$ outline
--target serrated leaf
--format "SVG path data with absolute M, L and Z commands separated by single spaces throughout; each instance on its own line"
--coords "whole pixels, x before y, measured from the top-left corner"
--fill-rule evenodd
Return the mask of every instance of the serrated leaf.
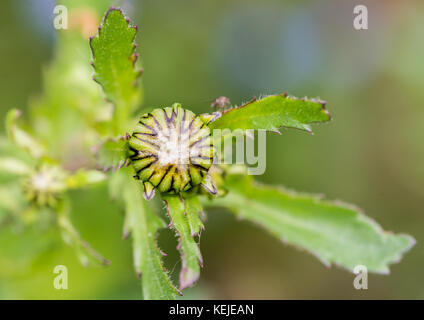
M 133 241 L 133 246 L 134 264 L 136 272 L 141 276 L 143 295 L 144 299 L 151 300 L 165 300 L 174 299 L 179 292 L 172 284 L 166 271 L 162 263 L 162 255 L 156 243 L 156 235 L 159 229 L 166 226 L 163 220 L 158 217 L 155 213 L 151 211 L 142 195 L 142 187 L 138 181 L 134 180 L 128 170 L 116 172 L 126 184 L 122 184 L 122 193 L 124 200 L 126 209 L 125 234 L 131 233 Z
M 93 66 L 95 71 L 94 80 L 102 86 L 107 99 L 111 101 L 115 104 L 115 108 L 116 121 L 125 121 L 127 117 L 136 105 L 140 97 L 140 92 L 136 85 L 136 81 L 141 71 L 135 67 L 138 55 L 134 53 L 135 45 L 134 41 L 137 30 L 136 26 L 130 26 L 129 21 L 120 9 L 114 8 L 110 8 L 106 14 L 97 36 L 90 38 L 90 44 L 93 55 Z
M 200 267 L 203 263 L 199 247 L 192 235 L 189 222 L 185 215 L 184 200 L 177 196 L 172 196 L 168 195 L 163 197 L 170 220 L 170 224 L 175 231 L 179 241 L 177 248 L 180 252 L 182 261 L 182 267 L 180 273 L 180 288 L 183 289 L 192 286 L 198 279 L 200 275 Z
M 17 125 L 17 119 L 21 116 L 21 111 L 17 109 L 12 109 L 7 113 L 6 120 L 6 129 L 10 140 L 14 143 L 19 147 L 26 150 L 32 157 L 39 158 L 45 154 L 45 147 L 32 136 Z
M 118 138 L 120 139 L 109 139 L 104 142 L 99 148 L 97 152 L 97 156 L 99 165 L 106 171 L 110 169 L 114 170 L 119 169 L 123 166 L 128 163 L 128 141 L 124 139 Z
M 185 209 L 185 214 L 190 227 L 191 237 L 193 237 L 199 235 L 202 230 L 204 230 L 204 225 L 200 218 L 200 216 L 203 212 L 203 208 L 199 198 L 198 196 L 192 196 L 194 197 L 189 197 L 184 199 Z
M 317 196 L 299 194 L 280 188 L 272 187 L 254 183 L 252 177 L 231 175 L 227 179 L 226 186 L 229 190 L 228 196 L 215 199 L 212 204 L 229 208 L 240 217 L 258 224 L 286 243 L 305 249 L 315 255 L 326 265 L 335 264 L 352 270 L 358 265 L 365 265 L 369 271 L 380 273 L 389 273 L 389 264 L 399 261 L 404 253 L 416 243 L 410 235 L 396 234 L 383 231 L 379 225 L 365 216 L 356 207 L 336 202 L 326 201 Z
M 224 111 L 221 117 L 209 125 L 213 129 L 226 129 L 234 130 L 239 129 L 243 130 L 250 129 L 266 130 L 279 132 L 279 127 L 295 128 L 312 132 L 309 124 L 317 122 L 324 122 L 330 120 L 331 117 L 325 108 L 325 102 L 320 100 L 310 99 L 300 99 L 285 95 L 272 95 L 258 100 L 255 98 L 251 101 L 241 106 Z

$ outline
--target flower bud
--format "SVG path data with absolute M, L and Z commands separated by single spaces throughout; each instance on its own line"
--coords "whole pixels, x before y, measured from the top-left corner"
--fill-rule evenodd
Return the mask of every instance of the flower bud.
M 163 193 L 177 194 L 188 191 L 196 186 L 201 185 L 209 192 L 215 194 L 216 189 L 207 173 L 213 162 L 214 152 L 213 143 L 210 130 L 207 124 L 210 120 L 204 116 L 197 116 L 192 112 L 181 107 L 181 105 L 176 103 L 171 108 L 155 109 L 150 113 L 143 115 L 135 128 L 129 141 L 131 162 L 136 173 L 135 178 L 143 180 L 145 198 L 149 200 L 152 198 L 156 189 Z

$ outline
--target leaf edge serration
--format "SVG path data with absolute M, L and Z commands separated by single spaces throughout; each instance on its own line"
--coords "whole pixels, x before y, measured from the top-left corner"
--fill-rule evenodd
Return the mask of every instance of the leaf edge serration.
M 96 60 L 96 56 L 95 51 L 92 44 L 93 39 L 99 38 L 102 31 L 105 23 L 109 15 L 113 11 L 117 11 L 120 13 L 127 23 L 128 28 L 135 29 L 134 35 L 132 39 L 132 50 L 130 55 L 128 58 L 132 60 L 133 67 L 136 68 L 136 63 L 140 55 L 135 51 L 138 45 L 135 41 L 138 30 L 138 25 L 130 25 L 131 21 L 124 12 L 122 8 L 113 6 L 111 6 L 106 12 L 102 20 L 101 24 L 98 28 L 97 34 L 89 37 L 89 43 L 90 49 L 92 56 L 92 60 L 90 64 L 93 68 L 95 73 L 92 77 L 92 80 L 99 84 L 105 93 L 105 89 L 102 83 L 98 80 L 97 80 L 95 75 L 97 72 L 96 67 L 94 61 Z M 135 88 L 137 84 L 137 81 L 145 70 L 141 66 L 136 72 L 135 82 L 132 84 Z M 105 99 L 109 102 L 113 102 L 106 95 Z

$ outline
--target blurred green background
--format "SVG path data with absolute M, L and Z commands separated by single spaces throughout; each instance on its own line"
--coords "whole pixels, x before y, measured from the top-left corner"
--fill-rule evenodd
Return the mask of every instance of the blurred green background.
M 246 222 L 238 221 L 228 212 L 210 211 L 200 245 L 205 265 L 197 287 L 186 290 L 184 298 L 217 299 L 353 299 L 424 298 L 424 219 L 423 212 L 424 190 L 424 146 L 423 141 L 424 103 L 424 3 L 420 1 L 299 1 L 207 0 L 198 1 L 147 0 L 122 3 L 125 11 L 139 25 L 138 48 L 145 71 L 143 75 L 144 106 L 155 107 L 168 106 L 177 101 L 196 112 L 208 112 L 211 100 L 225 94 L 235 105 L 262 94 L 287 92 L 297 96 L 320 97 L 328 101 L 327 107 L 334 119 L 331 123 L 315 127 L 315 136 L 297 131 L 282 130 L 282 136 L 267 134 L 267 173 L 257 178 L 269 184 L 281 184 L 300 191 L 326 194 L 329 199 L 339 199 L 356 204 L 386 229 L 413 235 L 418 243 L 400 263 L 392 266 L 390 275 L 369 275 L 368 290 L 356 291 L 352 283 L 355 275 L 334 266 L 329 270 L 313 256 L 282 244 L 262 230 Z M 60 242 L 43 240 L 30 231 L 17 235 L 9 229 L 0 230 L 0 299 L 140 299 L 140 283 L 133 270 L 130 240 L 122 240 L 122 210 L 109 200 L 105 185 L 92 189 L 72 193 L 72 217 L 82 236 L 112 262 L 112 266 L 84 268 L 80 265 L 73 250 Z M 9 108 L 27 109 L 29 99 L 42 93 L 42 72 L 53 56 L 57 35 L 52 23 L 54 2 L 49 0 L 3 0 L 0 15 L 0 91 L 1 95 L 0 112 L 2 120 Z M 176 279 L 180 267 L 174 236 L 164 229 L 158 241 L 166 253 L 165 263 Z M 353 7 L 358 4 L 368 5 L 369 30 L 357 31 L 353 28 Z M 69 290 L 53 289 L 54 266 L 67 265 L 69 272 Z

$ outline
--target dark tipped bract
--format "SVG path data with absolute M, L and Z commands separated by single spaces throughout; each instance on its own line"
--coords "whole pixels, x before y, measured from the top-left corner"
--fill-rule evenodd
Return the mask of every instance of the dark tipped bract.
M 216 188 L 211 184 L 208 175 L 209 169 L 213 163 L 214 153 L 213 143 L 210 130 L 207 125 L 208 121 L 205 117 L 198 116 L 189 110 L 182 108 L 180 104 L 176 103 L 171 107 L 155 109 L 141 117 L 129 140 L 130 156 L 131 162 L 136 173 L 135 177 L 143 182 L 145 198 L 149 200 L 154 196 L 156 190 L 162 193 L 178 194 L 189 190 L 196 186 L 201 185 L 209 192 L 215 193 Z

